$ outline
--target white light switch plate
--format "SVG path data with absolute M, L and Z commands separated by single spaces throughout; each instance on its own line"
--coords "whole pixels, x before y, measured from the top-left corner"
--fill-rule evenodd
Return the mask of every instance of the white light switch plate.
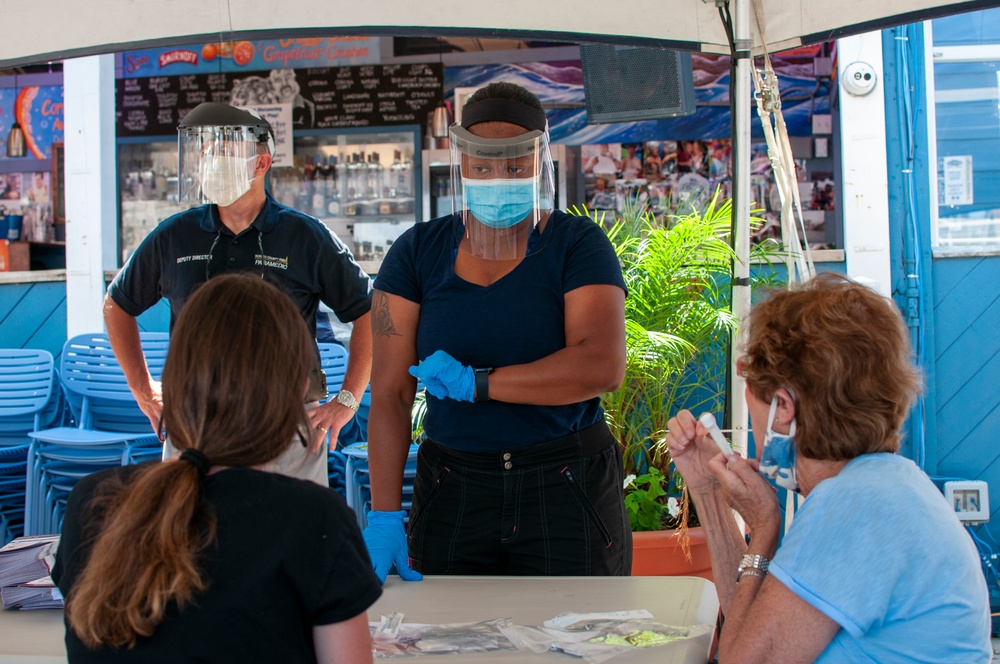
M 961 521 L 969 523 L 980 523 L 987 522 L 990 517 L 988 486 L 986 482 L 975 480 L 961 480 L 944 482 L 944 494 L 946 499 L 953 508 Z

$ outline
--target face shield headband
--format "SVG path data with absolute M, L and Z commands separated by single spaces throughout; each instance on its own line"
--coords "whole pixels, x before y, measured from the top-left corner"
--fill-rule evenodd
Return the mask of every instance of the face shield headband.
M 528 254 L 528 238 L 541 221 L 552 211 L 554 199 L 554 172 L 546 132 L 535 130 L 510 138 L 487 138 L 476 136 L 461 126 L 453 124 L 451 131 L 453 208 L 462 215 L 465 231 L 460 246 L 462 250 L 482 258 L 503 260 L 522 257 Z
M 536 130 L 545 132 L 547 128 L 546 116 L 544 111 L 513 100 L 500 98 L 489 98 L 466 104 L 463 108 L 461 126 L 466 129 L 480 122 L 500 121 L 516 124 L 530 131 Z

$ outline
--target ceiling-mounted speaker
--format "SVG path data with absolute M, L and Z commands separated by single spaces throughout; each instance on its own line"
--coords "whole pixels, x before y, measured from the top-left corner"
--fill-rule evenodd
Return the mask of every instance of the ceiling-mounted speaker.
M 695 95 L 690 52 L 685 51 L 610 45 L 580 45 L 588 125 L 595 124 L 671 118 L 689 115 L 695 111 Z

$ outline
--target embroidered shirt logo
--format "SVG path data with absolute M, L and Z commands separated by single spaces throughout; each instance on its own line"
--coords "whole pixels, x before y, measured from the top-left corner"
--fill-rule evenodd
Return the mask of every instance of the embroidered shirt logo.
M 211 254 L 203 254 L 199 255 L 191 255 L 178 257 L 175 262 L 178 264 L 194 261 L 207 261 L 211 258 Z
M 261 266 L 275 268 L 286 270 L 288 269 L 288 257 L 276 257 L 264 255 L 255 255 L 255 266 Z

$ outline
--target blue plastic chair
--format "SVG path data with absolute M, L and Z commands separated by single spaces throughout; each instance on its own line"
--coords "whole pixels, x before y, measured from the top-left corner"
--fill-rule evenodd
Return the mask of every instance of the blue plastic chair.
M 163 452 L 163 445 L 159 440 L 154 437 L 152 439 L 148 438 L 142 438 L 126 443 L 126 448 L 123 452 L 121 461 L 121 465 L 131 465 L 161 459 Z
M 348 350 L 340 344 L 319 342 L 317 346 L 319 350 L 321 365 L 326 374 L 327 391 L 331 399 L 341 388 L 346 371 L 348 358 Z
M 341 389 L 346 371 L 348 356 L 347 350 L 341 344 L 321 342 L 317 344 L 320 353 L 321 367 L 326 375 L 326 383 L 328 398 L 320 403 L 326 403 L 335 396 Z M 325 441 L 328 451 L 328 474 L 330 487 L 345 497 L 345 475 L 346 459 L 337 448 L 347 444 L 345 440 L 352 442 L 357 441 L 355 420 L 352 420 L 341 429 L 338 445 L 331 449 L 328 433 Z
M 44 350 L 20 349 L 0 349 L 0 445 L 24 445 L 28 443 L 27 434 L 51 425 L 56 418 L 60 395 L 55 379 L 54 361 L 51 354 Z
M 70 339 L 64 345 L 60 367 L 60 376 L 70 407 L 78 421 L 80 429 L 101 430 L 117 432 L 151 433 L 149 422 L 136 403 L 105 333 L 79 335 Z M 168 348 L 169 337 L 167 333 L 141 332 L 140 339 L 144 356 L 151 375 L 156 380 L 160 379 Z
M 9 446 L 0 446 L 0 547 L 14 538 L 23 534 L 26 483 L 27 455 L 28 445 Z
M 0 349 L 0 545 L 23 533 L 27 461 L 30 439 L 28 434 L 56 423 L 61 414 L 61 392 L 56 386 L 54 362 L 49 351 L 29 349 Z
M 347 459 L 341 450 L 336 449 L 328 451 L 328 476 L 330 488 L 336 491 L 346 499 L 346 471 Z
M 367 442 L 359 442 L 344 448 L 343 453 L 347 457 L 346 474 L 346 500 L 348 504 L 354 511 L 360 527 L 364 529 L 367 525 L 367 513 L 371 508 L 371 491 L 368 461 L 368 447 Z M 409 450 L 403 476 L 402 497 L 402 508 L 408 511 L 412 502 L 413 490 L 413 484 L 416 473 L 417 454 L 419 449 L 418 444 L 411 444 Z
M 366 513 L 370 507 L 370 484 L 367 480 L 367 431 L 371 401 L 370 385 L 359 399 L 360 406 L 354 418 L 341 430 L 336 448 L 329 451 L 328 466 L 330 487 L 342 495 L 357 514 L 359 523 L 363 529 L 367 522 Z M 322 367 L 326 373 L 327 390 L 331 399 L 341 388 L 347 366 L 348 352 L 342 345 L 330 343 L 318 343 Z M 412 445 L 410 451 L 406 469 L 404 473 L 404 509 L 409 509 L 413 480 L 415 474 L 417 445 Z M 418 382 L 417 390 L 423 390 L 423 385 Z
M 77 422 L 77 427 L 57 427 L 31 433 L 32 443 L 28 454 L 29 469 L 26 491 L 25 534 L 40 534 L 58 531 L 66 495 L 80 477 L 104 468 L 114 467 L 137 457 L 140 452 L 159 447 L 159 442 L 152 433 L 148 419 L 135 402 L 106 334 L 101 333 L 75 336 L 64 345 L 60 367 L 62 387 Z M 151 376 L 160 379 L 168 347 L 168 334 L 143 332 L 139 335 Z

